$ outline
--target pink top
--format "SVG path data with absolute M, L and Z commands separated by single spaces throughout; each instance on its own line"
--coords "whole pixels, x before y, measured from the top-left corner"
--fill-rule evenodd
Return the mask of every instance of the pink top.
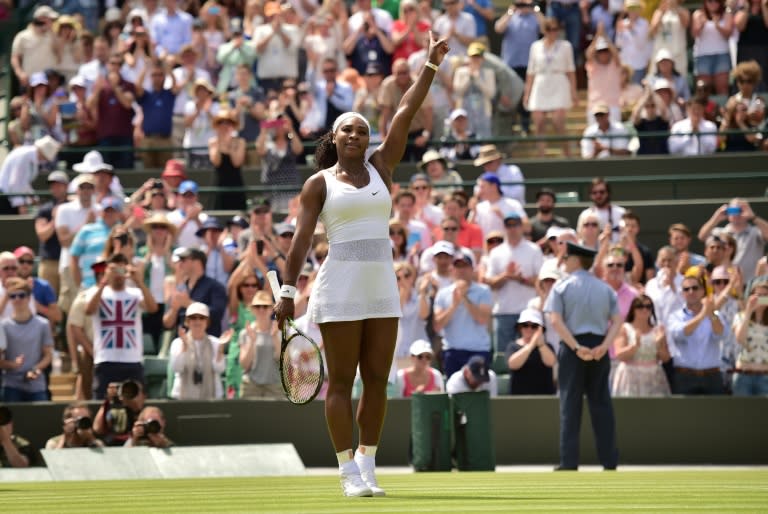
M 409 397 L 413 395 L 415 389 L 415 385 L 411 383 L 409 377 L 409 373 L 405 372 L 403 375 L 403 380 L 404 384 L 403 391 L 403 397 Z M 429 379 L 422 392 L 426 393 L 428 392 L 437 391 L 441 390 L 436 385 L 435 377 L 433 373 L 429 373 Z
M 604 103 L 611 107 L 619 107 L 621 94 L 621 67 L 614 61 L 606 65 L 602 65 L 592 61 L 588 61 L 585 66 L 588 78 L 588 108 L 590 109 L 599 103 Z

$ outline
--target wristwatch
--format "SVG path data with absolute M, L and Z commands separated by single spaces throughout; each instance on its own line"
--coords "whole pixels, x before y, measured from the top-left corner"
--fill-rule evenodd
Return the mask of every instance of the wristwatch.
M 577 353 L 582 347 L 579 343 L 576 343 L 574 348 L 573 351 Z

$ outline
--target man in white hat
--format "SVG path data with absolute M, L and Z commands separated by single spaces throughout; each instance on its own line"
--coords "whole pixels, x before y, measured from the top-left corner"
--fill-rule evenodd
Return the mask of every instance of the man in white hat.
M 610 116 L 611 109 L 606 103 L 598 103 L 593 107 L 592 112 L 595 122 L 591 124 L 584 130 L 581 142 L 581 155 L 583 159 L 600 159 L 615 156 L 626 156 L 631 154 L 628 149 L 629 141 L 628 132 L 622 123 L 611 121 Z
M 670 154 L 688 156 L 713 154 L 717 151 L 718 138 L 716 125 L 704 117 L 706 106 L 706 100 L 699 98 L 694 98 L 688 101 L 687 110 L 688 117 L 673 124 L 668 142 Z
M 525 203 L 525 194 L 524 177 L 519 167 L 515 165 L 507 164 L 503 162 L 504 156 L 494 144 L 480 146 L 478 157 L 474 161 L 475 167 L 482 167 L 484 172 L 495 174 L 499 179 L 502 185 L 501 190 L 504 196 L 514 199 L 524 205 Z M 476 195 L 480 192 L 476 186 L 474 193 Z M 514 185 L 511 183 L 519 183 Z
M 41 72 L 48 68 L 53 68 L 57 65 L 55 55 L 51 50 L 54 38 L 51 28 L 53 22 L 59 15 L 49 6 L 40 6 L 33 12 L 33 19 L 27 28 L 18 33 L 13 40 L 11 54 L 11 66 L 22 87 L 28 86 L 30 77 L 34 72 Z
M 6 157 L 0 169 L 0 192 L 8 194 L 12 193 L 19 194 L 31 194 L 33 190 L 32 183 L 38 175 L 40 165 L 46 162 L 54 162 L 61 147 L 60 143 L 51 137 L 46 135 L 36 141 L 31 145 L 23 145 L 12 150 Z M 4 196 L 0 198 L 0 214 L 25 214 L 30 199 L 23 196 L 8 197 Z
M 108 196 L 123 197 L 123 189 L 118 177 L 116 175 L 113 166 L 105 162 L 102 155 L 99 151 L 92 150 L 85 155 L 82 162 L 74 164 L 72 167 L 75 172 L 85 174 L 90 174 L 94 177 L 95 194 L 94 198 L 96 202 L 100 202 L 104 198 Z M 74 184 L 70 192 L 74 192 Z

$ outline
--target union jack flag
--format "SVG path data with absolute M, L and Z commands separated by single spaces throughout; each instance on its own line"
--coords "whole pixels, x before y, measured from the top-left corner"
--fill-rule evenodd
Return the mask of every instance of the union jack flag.
M 102 298 L 99 307 L 99 317 L 101 324 L 100 334 L 103 348 L 108 349 L 131 349 L 137 345 L 137 336 L 135 326 L 135 319 L 138 313 L 139 300 L 135 298 L 122 299 L 106 299 Z

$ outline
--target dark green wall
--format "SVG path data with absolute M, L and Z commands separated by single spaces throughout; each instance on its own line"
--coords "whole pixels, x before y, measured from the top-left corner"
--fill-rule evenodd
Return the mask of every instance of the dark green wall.
M 768 429 L 768 398 L 703 397 L 614 399 L 621 462 L 627 464 L 768 464 L 768 445 L 764 442 Z M 316 402 L 300 407 L 283 402 L 236 400 L 220 402 L 152 402 L 161 406 L 168 419 L 168 436 L 181 445 L 203 445 L 292 442 L 307 466 L 335 466 L 334 454 L 328 439 L 323 412 L 324 402 Z M 492 400 L 492 420 L 497 465 L 528 464 L 555 464 L 558 459 L 558 400 L 554 398 L 519 398 L 503 397 Z M 378 460 L 381 465 L 406 465 L 410 432 L 410 400 L 390 400 Z M 18 404 L 13 406 L 16 432 L 40 446 L 59 429 L 63 404 Z M 588 413 L 586 406 L 581 436 L 582 464 L 596 464 Z

